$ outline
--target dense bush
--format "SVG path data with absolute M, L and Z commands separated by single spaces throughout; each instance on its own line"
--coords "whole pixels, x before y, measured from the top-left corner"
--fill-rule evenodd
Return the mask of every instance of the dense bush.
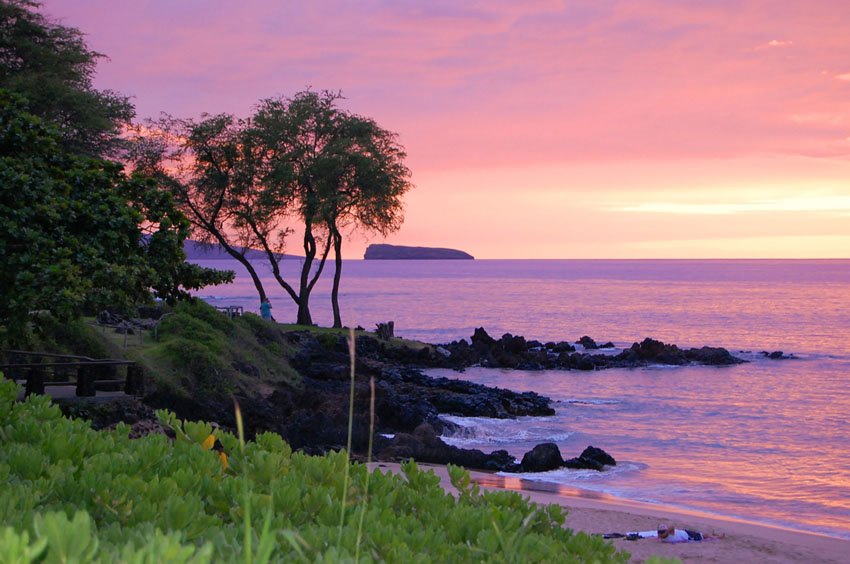
M 167 389 L 172 392 L 197 397 L 207 395 L 219 396 L 223 393 L 238 391 L 251 395 L 251 390 L 261 382 L 284 383 L 297 386 L 301 379 L 286 361 L 286 354 L 289 349 L 281 331 L 276 324 L 261 320 L 256 316 L 248 314 L 232 320 L 200 300 L 178 303 L 171 313 L 162 319 L 157 329 L 157 340 L 128 356 L 141 363 L 154 378 L 158 387 Z
M 46 397 L 31 396 L 25 403 L 15 403 L 15 386 L 0 382 L 0 484 L 0 562 L 60 561 L 197 562 L 246 560 L 373 561 L 624 561 L 625 556 L 599 538 L 563 529 L 564 513 L 559 506 L 542 507 L 527 502 L 516 492 L 479 492 L 463 469 L 451 468 L 453 482 L 461 492 L 457 500 L 443 491 L 435 474 L 420 471 L 414 463 L 404 465 L 404 477 L 368 471 L 364 465 L 352 464 L 346 481 L 347 457 L 343 452 L 316 458 L 293 452 L 277 434 L 261 434 L 241 451 L 238 439 L 226 433 L 218 437 L 230 461 L 225 466 L 217 453 L 201 446 L 213 430 L 207 423 L 180 422 L 166 412 L 159 415 L 177 431 L 175 441 L 158 434 L 131 441 L 124 424 L 109 432 L 93 431 L 85 421 L 65 419 Z

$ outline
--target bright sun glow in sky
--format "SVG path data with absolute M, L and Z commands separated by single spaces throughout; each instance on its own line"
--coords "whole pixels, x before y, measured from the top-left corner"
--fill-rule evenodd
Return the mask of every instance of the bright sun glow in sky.
M 345 1 L 243 0 L 237 3 L 214 0 L 119 2 L 112 0 L 44 0 L 44 12 L 86 32 L 90 47 L 109 56 L 98 67 L 96 86 L 132 95 L 140 119 L 164 112 L 183 117 L 223 112 L 247 115 L 258 99 L 310 88 L 344 91 L 346 107 L 398 133 L 407 150 L 416 188 L 406 198 L 406 221 L 401 231 L 384 240 L 353 234 L 346 256 L 359 257 L 369 242 L 462 248 L 479 258 L 787 258 L 850 257 L 850 4 L 845 0 L 718 0 L 698 2 L 676 0 L 500 1 Z

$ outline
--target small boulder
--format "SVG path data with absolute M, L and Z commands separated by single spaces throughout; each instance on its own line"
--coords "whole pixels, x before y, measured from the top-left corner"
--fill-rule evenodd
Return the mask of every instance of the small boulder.
M 580 455 L 581 458 L 587 458 L 599 461 L 603 464 L 612 466 L 616 466 L 616 460 L 610 455 L 602 449 L 597 447 L 589 446 Z
M 689 361 L 707 365 L 729 365 L 743 363 L 744 361 L 730 354 L 727 349 L 720 347 L 711 347 L 705 346 L 699 349 L 693 348 L 685 351 L 685 356 Z
M 528 347 L 525 338 L 522 336 L 514 336 L 510 333 L 506 333 L 501 337 L 500 341 L 505 351 L 512 354 L 519 354 L 525 352 Z
M 571 352 L 575 352 L 575 347 L 571 344 L 565 341 L 562 341 L 557 343 L 552 343 L 551 351 L 558 353 Z M 549 348 L 548 343 L 546 348 Z
M 794 355 L 785 355 L 783 351 L 774 351 L 772 352 L 762 351 L 762 355 L 770 359 L 774 360 L 778 360 L 792 358 Z
M 559 449 L 555 443 L 543 443 L 536 446 L 524 455 L 520 465 L 523 472 L 543 472 L 553 470 L 562 466 L 564 462 Z
M 596 342 L 590 337 L 585 335 L 580 338 L 576 343 L 582 345 L 586 350 L 591 350 L 599 348 Z
M 495 343 L 495 339 L 490 336 L 483 327 L 480 327 L 475 329 L 471 339 L 472 346 L 477 349 L 483 348 L 488 350 Z
M 598 471 L 602 471 L 605 465 L 616 466 L 616 460 L 603 450 L 589 445 L 578 457 L 570 459 L 564 462 L 565 467 L 573 469 L 589 469 Z

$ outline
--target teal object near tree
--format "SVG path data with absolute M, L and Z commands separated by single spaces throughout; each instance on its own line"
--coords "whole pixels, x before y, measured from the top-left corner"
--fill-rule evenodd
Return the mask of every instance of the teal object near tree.
M 262 319 L 273 320 L 271 312 L 272 307 L 269 301 L 265 301 L 261 302 L 260 311 Z

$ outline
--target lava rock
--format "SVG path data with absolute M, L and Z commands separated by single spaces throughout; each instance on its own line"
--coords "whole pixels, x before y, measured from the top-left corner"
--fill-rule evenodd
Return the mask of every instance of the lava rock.
M 580 338 L 576 343 L 582 345 L 585 349 L 590 350 L 599 348 L 595 340 L 590 337 L 585 335 Z
M 783 360 L 797 358 L 793 354 L 787 355 L 784 354 L 783 351 L 776 351 L 770 352 L 766 351 L 762 351 L 761 354 L 767 358 L 774 360 Z
M 522 353 L 526 351 L 528 347 L 525 338 L 521 336 L 514 336 L 509 333 L 505 333 L 501 338 L 500 341 L 505 351 L 514 355 Z
M 605 465 L 616 466 L 616 460 L 603 450 L 589 445 L 578 457 L 570 459 L 564 462 L 563 466 L 573 469 L 589 469 L 598 471 L 602 471 Z
M 688 361 L 706 365 L 718 366 L 725 365 L 731 365 L 743 363 L 744 361 L 733 356 L 727 349 L 720 347 L 711 347 L 705 346 L 699 349 L 691 348 L 684 353 Z
M 450 463 L 470 468 L 499 471 L 515 471 L 517 466 L 513 458 L 506 451 L 501 450 L 488 454 L 476 449 L 462 449 L 454 446 L 448 445 L 438 437 L 433 427 L 427 423 L 419 426 L 411 433 L 399 433 L 383 448 L 378 452 L 379 459 L 390 460 L 405 460 L 411 458 L 421 462 L 430 462 L 444 464 Z
M 490 336 L 482 326 L 474 330 L 474 333 L 471 338 L 472 346 L 477 349 L 483 348 L 488 349 L 494 345 L 496 341 Z
M 587 371 L 591 371 L 596 368 L 593 357 L 585 354 L 586 355 L 580 355 L 576 364 L 576 367 L 580 370 Z
M 562 466 L 564 462 L 559 449 L 555 443 L 543 443 L 537 445 L 523 456 L 520 466 L 523 472 L 541 472 L 553 470 Z
M 565 341 L 562 341 L 557 343 L 553 343 L 552 350 L 557 353 L 568 352 L 575 352 L 575 347 L 571 344 Z

